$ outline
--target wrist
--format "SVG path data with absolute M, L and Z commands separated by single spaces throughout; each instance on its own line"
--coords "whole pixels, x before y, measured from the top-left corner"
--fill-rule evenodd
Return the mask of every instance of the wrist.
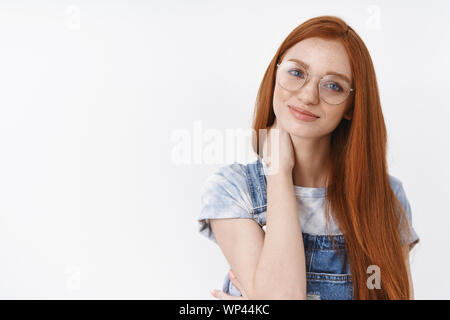
M 279 168 L 276 170 L 267 175 L 267 180 L 270 181 L 274 181 L 286 183 L 293 184 L 292 170 L 288 170 Z
M 292 175 L 293 167 L 287 166 L 281 166 L 279 162 L 274 162 L 268 161 L 264 158 L 260 161 L 262 161 L 263 165 L 265 168 L 266 175 L 271 176 L 273 175 L 284 176 Z

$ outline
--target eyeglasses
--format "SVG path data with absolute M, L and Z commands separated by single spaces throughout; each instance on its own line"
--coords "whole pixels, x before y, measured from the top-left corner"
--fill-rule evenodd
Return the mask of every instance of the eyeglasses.
M 334 105 L 338 105 L 344 102 L 352 91 L 354 90 L 346 79 L 338 75 L 328 74 L 319 79 L 319 97 L 328 104 Z M 307 82 L 311 75 L 309 73 L 306 67 L 292 61 L 284 61 L 280 64 L 277 64 L 278 70 L 277 68 L 276 81 L 281 87 L 289 91 L 296 91 L 303 87 L 303 85 Z

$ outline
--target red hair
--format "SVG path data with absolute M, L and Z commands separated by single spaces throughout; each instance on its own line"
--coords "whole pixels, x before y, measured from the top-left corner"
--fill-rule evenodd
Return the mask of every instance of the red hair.
M 347 122 L 344 118 L 331 135 L 331 175 L 328 179 L 326 204 L 327 212 L 331 209 L 333 216 L 345 238 L 345 250 L 349 259 L 355 299 L 409 299 L 410 291 L 407 272 L 399 232 L 403 230 L 409 234 L 405 211 L 390 187 L 386 156 L 387 136 L 373 63 L 367 48 L 357 33 L 341 19 L 333 16 L 321 16 L 309 20 L 296 27 L 282 43 L 269 65 L 265 73 L 257 95 L 252 128 L 257 132 L 253 146 L 258 156 L 260 147 L 259 130 L 268 128 L 273 124 L 275 116 L 272 104 L 276 73 L 276 64 L 280 62 L 288 49 L 298 42 L 311 37 L 339 40 L 344 46 L 349 57 L 352 70 L 354 93 L 351 97 L 352 120 Z M 381 272 L 381 289 L 368 289 L 366 281 L 369 276 L 366 269 L 371 265 L 377 265 Z

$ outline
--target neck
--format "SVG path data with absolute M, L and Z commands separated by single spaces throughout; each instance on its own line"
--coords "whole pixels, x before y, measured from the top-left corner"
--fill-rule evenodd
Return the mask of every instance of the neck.
M 293 170 L 293 177 L 294 185 L 298 186 L 318 188 L 319 187 L 326 187 L 327 183 L 327 176 L 329 168 L 330 152 L 330 140 L 331 136 L 329 135 L 319 138 L 310 138 L 298 137 L 291 135 L 295 156 L 295 164 Z

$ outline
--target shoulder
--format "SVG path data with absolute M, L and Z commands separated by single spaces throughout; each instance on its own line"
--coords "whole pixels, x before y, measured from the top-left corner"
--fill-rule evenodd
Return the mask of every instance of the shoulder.
M 234 163 L 223 166 L 217 170 L 206 179 L 203 185 L 201 199 L 201 207 L 200 214 L 198 218 L 200 233 L 216 242 L 209 221 L 211 219 L 236 218 L 246 218 L 253 219 L 252 210 L 253 210 L 250 198 L 247 182 L 246 165 L 235 162 Z
M 249 190 L 247 182 L 246 166 L 241 163 L 234 162 L 234 163 L 222 166 L 218 169 L 205 180 L 202 190 L 202 201 L 212 200 L 219 203 L 228 202 L 232 200 L 239 203 L 246 208 L 248 207 L 246 200 L 248 198 Z
M 206 179 L 203 185 L 203 191 L 212 191 L 216 189 L 227 188 L 243 188 L 247 185 L 246 178 L 246 172 L 245 165 L 240 163 L 234 162 L 234 163 L 222 166 L 218 169 Z
M 391 188 L 394 192 L 394 193 L 399 191 L 399 190 L 402 186 L 402 181 L 398 178 L 390 174 L 389 173 L 389 177 Z
M 407 216 L 411 216 L 411 210 L 409 202 L 404 189 L 402 181 L 398 178 L 389 174 L 389 176 L 391 188 L 393 192 L 406 212 Z
M 405 212 L 406 217 L 408 225 L 409 225 L 410 239 L 407 239 L 407 234 L 402 231 L 401 238 L 402 244 L 406 243 L 410 243 L 410 249 L 419 241 L 419 237 L 413 226 L 412 217 L 412 211 L 411 206 L 405 191 L 402 181 L 398 178 L 389 174 L 390 184 L 391 182 L 391 188 L 399 201 Z M 403 220 L 401 216 L 401 221 Z
M 202 201 L 203 207 L 212 206 L 214 212 L 222 211 L 222 209 L 251 212 L 252 209 L 247 181 L 246 164 L 235 162 L 230 164 L 222 166 L 207 178 L 203 184 L 202 193 Z
M 398 178 L 394 176 L 389 174 L 389 177 L 391 188 L 394 193 L 406 211 L 410 210 L 409 209 L 409 203 L 407 198 L 405 192 L 402 181 Z

